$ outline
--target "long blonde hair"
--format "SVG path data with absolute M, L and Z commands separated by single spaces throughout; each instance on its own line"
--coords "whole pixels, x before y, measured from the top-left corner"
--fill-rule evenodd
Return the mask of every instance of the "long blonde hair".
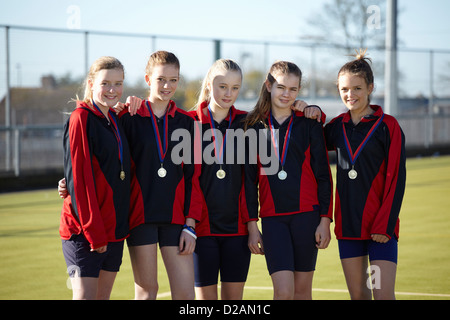
M 208 83 L 212 82 L 219 72 L 224 71 L 236 71 L 240 73 L 241 77 L 243 76 L 242 71 L 239 65 L 234 61 L 230 59 L 220 59 L 215 61 L 208 71 L 204 79 L 203 80 L 198 99 L 196 104 L 194 108 L 197 108 L 202 102 L 207 101 L 209 102 L 211 98 L 211 93 L 208 87 Z
M 90 84 L 89 86 L 89 81 L 93 82 L 97 73 L 101 70 L 105 70 L 118 69 L 122 71 L 125 74 L 124 66 L 122 64 L 118 59 L 110 56 L 104 56 L 97 59 L 91 66 L 87 76 L 84 82 L 84 96 L 83 101 L 87 103 L 92 100 L 92 92 Z
M 295 64 L 291 62 L 283 61 L 276 61 L 271 67 L 265 81 L 262 86 L 259 98 L 254 108 L 248 115 L 245 122 L 245 127 L 246 129 L 250 126 L 262 121 L 263 122 L 267 117 L 271 108 L 271 95 L 267 88 L 266 84 L 267 82 L 273 85 L 276 80 L 274 75 L 287 75 L 291 74 L 299 77 L 299 86 L 301 85 L 302 73 L 299 67 Z

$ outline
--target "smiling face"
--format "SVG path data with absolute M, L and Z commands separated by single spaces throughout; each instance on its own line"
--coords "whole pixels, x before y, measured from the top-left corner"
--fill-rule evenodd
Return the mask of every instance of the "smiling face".
M 179 68 L 172 64 L 159 64 L 154 66 L 151 75 L 146 74 L 145 79 L 147 83 L 150 87 L 150 96 L 149 100 L 153 103 L 158 102 L 168 102 L 174 95 L 178 85 L 179 81 Z
M 290 108 L 293 104 L 299 92 L 300 88 L 300 79 L 298 76 L 291 73 L 286 74 L 274 74 L 275 81 L 271 84 L 268 80 L 266 83 L 266 87 L 271 96 L 271 103 L 273 113 L 281 112 L 285 113 L 288 112 L 292 112 Z
M 119 102 L 123 92 L 123 88 L 124 74 L 122 70 L 118 69 L 102 69 L 97 72 L 94 79 L 87 81 L 90 87 L 92 92 L 92 98 L 96 104 L 102 106 L 111 108 Z
M 343 102 L 349 110 L 353 113 L 363 113 L 369 106 L 369 97 L 373 90 L 374 86 L 373 84 L 369 85 L 366 82 L 363 77 L 349 73 L 349 72 L 341 73 L 338 79 L 338 87 L 341 98 Z
M 239 94 L 240 88 L 241 88 L 242 78 L 240 73 L 236 71 L 224 71 L 217 75 L 216 75 L 212 82 L 213 83 L 208 83 L 208 87 L 211 94 L 211 99 L 210 103 L 212 108 L 218 107 L 224 109 L 229 109 L 235 102 Z

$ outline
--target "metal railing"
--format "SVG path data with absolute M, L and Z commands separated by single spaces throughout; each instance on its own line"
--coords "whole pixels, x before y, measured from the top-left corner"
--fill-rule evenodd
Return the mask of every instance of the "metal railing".
M 42 75 L 52 74 L 58 76 L 69 74 L 72 79 L 83 78 L 91 62 L 101 55 L 112 55 L 118 57 L 125 66 L 127 83 L 145 87 L 143 80 L 144 70 L 149 54 L 157 50 L 173 51 L 181 60 L 181 72 L 187 80 L 200 80 L 215 59 L 224 57 L 236 60 L 242 67 L 245 75 L 250 71 L 257 71 L 264 76 L 273 61 L 282 59 L 296 62 L 301 68 L 304 75 L 302 98 L 312 104 L 332 96 L 333 104 L 339 103 L 334 85 L 338 68 L 347 61 L 346 54 L 342 49 L 333 45 L 299 42 L 266 41 L 175 36 L 135 33 L 104 32 L 87 30 L 46 28 L 0 25 L 4 32 L 0 34 L 0 66 L 0 76 L 6 81 L 0 80 L 0 123 L 5 125 L 0 127 L 0 175 L 20 175 L 27 171 L 63 168 L 62 146 L 62 117 L 47 121 L 34 115 L 27 118 L 18 114 L 20 108 L 38 109 L 32 102 L 23 108 L 11 96 L 12 89 L 39 88 Z M 437 145 L 450 145 L 450 101 L 450 83 L 450 50 L 398 48 L 399 88 L 399 100 L 412 102 L 403 103 L 396 116 L 405 132 L 408 146 L 427 148 Z M 375 98 L 382 101 L 384 94 L 384 72 L 385 48 L 373 48 L 368 50 L 372 59 L 376 80 Z M 414 108 L 414 97 L 421 97 L 421 108 Z M 240 95 L 248 98 L 252 92 L 248 90 Z M 258 92 L 254 88 L 252 100 Z

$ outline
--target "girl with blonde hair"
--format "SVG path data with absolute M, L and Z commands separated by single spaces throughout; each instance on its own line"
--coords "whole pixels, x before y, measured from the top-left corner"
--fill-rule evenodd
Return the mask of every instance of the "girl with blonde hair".
M 237 63 L 229 59 L 219 59 L 209 69 L 203 81 L 195 111 L 192 112 L 200 123 L 202 136 L 206 136 L 209 131 L 211 139 L 204 138 L 200 141 L 202 153 L 213 144 L 212 161 L 205 159 L 208 155 L 203 154 L 203 159 L 199 181 L 203 205 L 202 216 L 196 228 L 198 238 L 194 255 L 196 295 L 198 299 L 218 299 L 217 285 L 219 272 L 221 283 L 221 299 L 232 300 L 239 300 L 243 298 L 243 291 L 249 268 L 251 252 L 262 254 L 262 248 L 257 245 L 249 249 L 249 235 L 255 239 L 250 242 L 260 243 L 260 235 L 256 225 L 257 218 L 250 221 L 245 203 L 243 183 L 244 173 L 244 165 L 239 162 L 237 156 L 245 148 L 244 144 L 240 146 L 234 141 L 235 133 L 243 136 L 243 122 L 247 113 L 233 107 L 242 86 L 242 71 Z
M 124 69 L 120 61 L 112 57 L 101 57 L 94 62 L 85 81 L 85 95 L 83 101 L 78 101 L 75 109 L 64 126 L 64 174 L 70 196 L 65 198 L 61 216 L 60 230 L 63 246 L 63 252 L 71 279 L 74 299 L 109 299 L 116 275 L 122 262 L 123 244 L 129 232 L 130 186 L 134 178 L 130 170 L 131 162 L 128 143 L 123 129 L 112 107 L 118 103 L 122 95 L 124 76 Z

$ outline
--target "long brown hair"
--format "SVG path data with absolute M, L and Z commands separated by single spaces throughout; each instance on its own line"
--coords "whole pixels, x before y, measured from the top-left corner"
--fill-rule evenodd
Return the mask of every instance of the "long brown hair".
M 266 83 L 273 85 L 276 80 L 274 75 L 287 75 L 291 74 L 299 77 L 299 87 L 301 84 L 302 76 L 302 72 L 299 67 L 295 64 L 291 62 L 283 61 L 276 61 L 271 67 L 264 83 L 263 83 L 258 101 L 253 109 L 246 118 L 245 125 L 245 129 L 259 122 L 264 122 L 268 115 L 271 108 L 271 95 L 267 88 Z

